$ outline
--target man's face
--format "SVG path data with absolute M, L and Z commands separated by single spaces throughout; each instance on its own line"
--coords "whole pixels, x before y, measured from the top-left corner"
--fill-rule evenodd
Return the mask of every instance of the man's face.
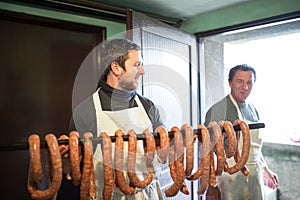
M 136 90 L 138 86 L 138 81 L 140 76 L 144 74 L 144 69 L 142 65 L 142 57 L 140 51 L 135 50 L 131 50 L 128 54 L 128 58 L 125 62 L 125 71 L 123 68 L 123 70 L 120 77 L 118 85 L 122 89 L 131 91 L 132 90 Z
M 250 94 L 254 83 L 254 77 L 252 71 L 246 71 L 238 70 L 234 76 L 232 81 L 228 83 L 231 88 L 231 94 L 235 100 L 239 103 L 245 102 L 245 101 Z

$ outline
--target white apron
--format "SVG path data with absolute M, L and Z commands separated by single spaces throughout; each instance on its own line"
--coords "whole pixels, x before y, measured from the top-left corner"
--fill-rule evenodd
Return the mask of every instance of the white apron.
M 261 153 L 262 143 L 262 139 L 259 134 L 259 129 L 250 130 L 251 143 L 249 157 L 246 165 L 249 169 L 249 181 L 247 182 L 245 177 L 240 171 L 236 173 L 231 175 L 225 172 L 222 176 L 218 177 L 218 186 L 221 192 L 221 199 L 224 200 L 249 200 L 247 199 L 256 200 L 260 200 L 264 199 L 262 186 L 264 185 L 263 180 L 263 170 L 261 162 L 261 158 L 262 152 Z M 234 99 L 230 96 L 238 112 L 239 119 L 243 120 L 242 114 L 237 104 Z M 242 147 L 242 134 L 239 138 L 238 146 L 241 153 Z M 230 166 L 235 164 L 234 157 L 227 160 Z M 250 110 L 251 108 L 254 114 L 254 108 L 250 105 Z M 247 123 L 251 123 L 248 120 Z
M 97 90 L 93 95 L 93 101 L 95 106 L 97 123 L 97 136 L 99 136 L 101 132 L 106 132 L 110 136 L 114 136 L 116 130 L 121 129 L 126 135 L 128 130 L 133 129 L 137 133 L 142 133 L 145 129 L 149 129 L 150 132 L 153 132 L 151 122 L 144 108 L 137 95 L 136 94 L 135 100 L 138 106 L 136 107 L 118 111 L 103 111 L 101 105 L 101 104 Z M 142 191 L 137 189 L 136 195 L 126 196 L 118 189 L 114 189 L 114 195 L 113 199 L 159 199 L 160 189 L 157 179 L 155 179 L 149 186 Z M 100 144 L 98 144 L 95 151 L 94 155 L 95 179 L 96 186 L 97 192 L 97 199 L 102 196 L 103 188 L 103 176 L 102 153 Z M 138 140 L 137 147 L 136 172 L 141 172 L 137 175 L 144 180 L 143 172 L 147 174 L 147 171 L 144 159 L 144 153 L 142 140 Z M 124 170 L 127 169 L 127 162 L 128 142 L 124 142 Z M 114 161 L 114 151 L 115 147 L 114 143 L 112 145 L 113 159 Z M 127 177 L 126 170 L 123 174 Z

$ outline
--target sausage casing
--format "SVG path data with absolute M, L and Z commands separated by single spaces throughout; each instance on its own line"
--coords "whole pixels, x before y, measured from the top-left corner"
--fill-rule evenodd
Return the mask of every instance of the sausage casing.
M 29 168 L 32 180 L 37 185 L 39 185 L 41 182 L 43 177 L 42 170 L 41 158 L 40 151 L 40 138 L 37 134 L 33 134 L 29 136 L 28 141 L 29 145 L 30 161 L 30 168 Z
M 115 143 L 115 157 L 114 161 L 115 169 L 115 174 L 116 184 L 123 193 L 127 195 L 132 195 L 135 191 L 135 189 L 127 184 L 123 170 L 124 154 L 124 142 L 123 137 L 124 133 L 120 130 L 116 130 L 118 131 L 115 131 L 116 138 Z
M 210 163 L 211 156 L 210 152 L 211 148 L 210 136 L 209 132 L 207 128 L 200 124 L 199 126 L 198 124 L 198 129 L 202 130 L 201 131 L 202 140 L 201 153 L 202 158 L 201 162 L 203 162 L 202 165 L 202 181 L 200 186 L 197 192 L 199 195 L 204 193 L 207 189 L 209 181 Z
M 169 152 L 168 157 L 169 165 L 170 175 L 173 181 L 177 180 L 176 179 L 176 168 L 175 163 L 176 157 L 175 153 L 176 155 L 175 149 L 174 140 L 170 142 L 169 147 Z M 173 126 L 173 129 L 172 127 L 171 131 L 175 131 Z
M 154 177 L 153 173 L 148 173 L 144 180 L 140 180 L 135 172 L 136 170 L 136 159 L 137 143 L 137 139 L 135 133 L 136 132 L 132 129 L 128 131 L 129 136 L 128 143 L 128 173 L 127 173 L 130 180 L 130 184 L 138 188 L 144 188 L 148 186 L 152 181 Z
M 230 174 L 236 173 L 238 171 L 243 169 L 248 159 L 250 151 L 250 143 L 251 145 L 250 137 L 250 133 L 248 125 L 245 121 L 237 119 L 234 123 L 236 125 L 240 125 L 241 130 L 243 138 L 242 154 L 239 158 L 239 155 L 235 155 L 237 162 L 234 166 L 228 168 L 227 171 Z M 239 154 L 239 151 L 237 147 L 236 154 Z
M 150 173 L 154 173 L 154 169 L 153 162 L 155 154 L 156 148 L 155 139 L 153 133 L 152 135 L 148 129 L 147 129 L 143 131 L 143 135 L 144 133 L 146 137 L 146 145 L 144 142 L 144 148 L 146 165 L 148 170 Z
M 174 134 L 175 151 L 176 155 L 175 159 L 176 173 L 176 180 L 174 180 L 174 183 L 169 188 L 165 190 L 165 195 L 168 197 L 175 196 L 182 187 L 185 178 L 184 165 L 184 149 L 183 138 L 181 132 L 177 129 Z
M 169 168 L 171 177 L 174 182 L 176 181 L 177 176 L 176 163 L 175 165 L 176 155 L 174 143 L 174 139 L 173 142 L 170 143 L 169 152 Z M 189 195 L 189 190 L 186 184 L 183 181 L 182 187 L 181 185 L 180 191 L 184 194 Z M 172 127 L 171 131 L 177 131 L 180 129 L 177 127 Z
M 169 151 L 169 135 L 167 131 L 164 127 L 160 126 L 155 131 L 159 133 L 159 145 L 157 149 L 158 161 L 162 163 L 166 163 Z
M 79 134 L 75 131 L 71 131 L 70 133 L 69 142 L 70 153 L 71 169 L 72 169 L 71 173 L 73 181 L 73 184 L 76 186 L 80 184 L 81 180 L 80 162 L 80 155 L 78 138 Z
M 180 128 L 184 131 L 185 135 L 185 140 L 186 154 L 185 158 L 186 162 L 185 174 L 186 176 L 190 176 L 194 167 L 194 133 L 192 127 L 185 124 Z
M 211 149 L 210 155 L 211 153 L 210 157 L 211 156 L 210 171 L 210 181 L 209 185 L 213 187 L 216 187 L 217 185 L 216 177 L 216 173 L 214 161 L 214 153 Z
M 229 121 L 220 121 L 219 124 L 220 126 L 224 127 L 225 132 L 227 136 L 228 142 L 228 147 L 226 151 L 226 156 L 227 158 L 231 158 L 234 154 L 236 150 L 237 145 L 237 141 L 234 129 L 232 123 Z
M 215 171 L 216 175 L 221 175 L 223 171 L 225 163 L 226 157 L 225 151 L 224 148 L 223 137 L 222 132 L 220 127 L 215 121 L 209 123 L 208 128 L 212 128 L 213 132 L 213 134 L 215 145 L 215 149 L 217 157 L 217 167 Z
M 90 193 L 91 187 L 93 187 L 91 184 L 91 173 L 94 173 L 93 166 L 93 145 L 91 140 L 89 139 L 93 137 L 92 133 L 88 132 L 84 134 L 85 141 L 84 142 L 84 149 L 83 166 L 81 179 L 80 192 L 80 196 L 81 200 L 89 200 L 92 195 Z
M 111 200 L 113 195 L 114 179 L 114 175 L 112 165 L 112 144 L 110 136 L 107 135 L 107 133 L 103 132 L 99 135 L 102 137 L 102 141 L 101 145 L 103 160 L 104 185 L 103 194 L 102 196 L 104 200 Z
M 51 182 L 46 190 L 35 190 L 31 193 L 31 197 L 34 199 L 40 200 L 45 199 L 53 199 L 58 191 L 60 187 L 62 179 L 62 162 L 57 140 L 54 134 L 47 134 L 45 138 L 48 147 L 51 163 L 51 177 L 52 181 Z

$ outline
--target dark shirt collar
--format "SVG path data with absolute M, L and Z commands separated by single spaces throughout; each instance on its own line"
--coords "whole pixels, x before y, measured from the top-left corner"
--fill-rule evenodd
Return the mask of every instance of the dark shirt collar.
M 104 81 L 101 80 L 99 83 L 99 86 L 103 92 L 104 92 L 108 95 L 114 100 L 121 102 L 129 102 L 136 94 L 136 90 L 129 91 L 127 90 L 121 90 L 114 88 L 110 86 Z

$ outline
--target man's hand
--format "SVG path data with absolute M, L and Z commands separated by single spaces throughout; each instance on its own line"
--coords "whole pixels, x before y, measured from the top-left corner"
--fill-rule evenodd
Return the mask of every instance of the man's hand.
M 273 172 L 273 171 L 266 167 L 264 167 L 263 170 L 264 170 L 263 173 L 263 177 L 266 182 L 266 184 L 269 188 L 274 189 L 276 189 L 277 188 L 279 183 L 277 174 Z
M 69 145 L 65 145 L 63 144 L 59 146 L 59 148 L 62 160 L 63 171 L 66 175 L 67 180 L 72 180 L 71 173 L 71 167 L 69 151 Z M 66 135 L 62 135 L 57 139 L 60 140 L 67 140 L 70 138 Z

